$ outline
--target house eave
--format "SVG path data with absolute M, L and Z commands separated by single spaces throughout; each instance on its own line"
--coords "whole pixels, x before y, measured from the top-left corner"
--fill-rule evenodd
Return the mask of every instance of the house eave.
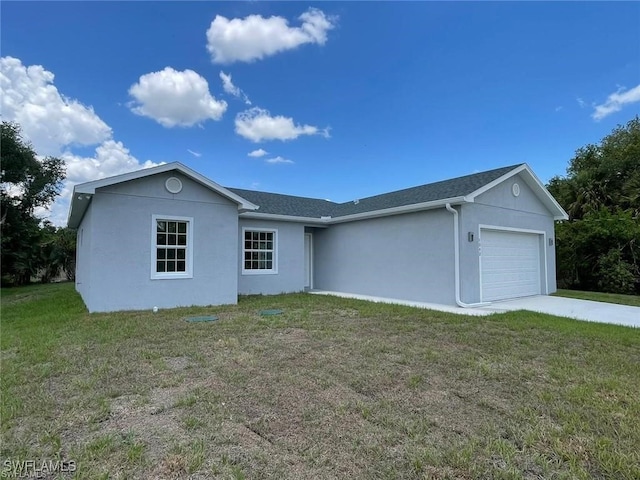
M 469 203 L 465 196 L 459 196 L 446 199 L 441 199 L 432 201 L 413 204 L 371 211 L 331 218 L 328 223 L 333 224 L 349 222 L 389 216 L 402 214 L 445 207 L 446 203 L 455 204 Z
M 93 195 L 85 192 L 79 192 L 74 188 L 71 201 L 72 208 L 70 208 L 67 220 L 67 228 L 77 229 L 82 221 L 87 210 L 92 200 Z
M 241 213 L 239 218 L 284 221 L 326 226 L 329 225 L 389 216 L 402 214 L 445 207 L 446 203 L 453 204 L 459 204 L 473 202 L 462 196 L 451 198 L 413 204 L 347 215 L 337 217 L 325 216 L 319 218 L 317 217 L 291 216 L 287 215 L 252 212 Z
M 244 219 L 269 220 L 289 222 L 310 224 L 312 225 L 325 226 L 329 223 L 327 218 L 310 217 L 300 216 L 294 216 L 278 214 L 262 213 L 251 211 L 249 212 L 243 212 L 239 214 L 239 218 Z

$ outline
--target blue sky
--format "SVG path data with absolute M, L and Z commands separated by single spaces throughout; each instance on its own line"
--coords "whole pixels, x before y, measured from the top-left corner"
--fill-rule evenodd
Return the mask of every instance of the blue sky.
M 1 56 L 2 120 L 17 121 L 40 155 L 59 155 L 67 161 L 68 177 L 62 196 L 49 214 L 55 224 L 65 223 L 72 184 L 165 162 L 179 161 L 223 185 L 344 201 L 526 161 L 544 182 L 564 172 L 576 149 L 599 139 L 640 113 L 640 3 L 458 2 L 232 2 L 1 2 Z

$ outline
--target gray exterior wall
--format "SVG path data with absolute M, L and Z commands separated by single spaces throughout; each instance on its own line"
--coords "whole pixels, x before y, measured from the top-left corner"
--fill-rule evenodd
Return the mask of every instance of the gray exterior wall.
M 486 225 L 544 232 L 540 251 L 541 264 L 546 259 L 546 283 L 543 282 L 541 293 L 548 294 L 556 291 L 556 279 L 555 246 L 548 246 L 551 237 L 555 245 L 554 222 L 552 215 L 519 175 L 498 185 L 477 197 L 474 203 L 457 207 L 460 212 L 460 260 L 461 284 L 461 301 L 468 303 L 480 302 L 480 225 Z M 512 185 L 517 182 L 520 188 L 520 195 L 516 198 L 511 192 Z M 474 232 L 474 242 L 468 242 L 468 232 Z M 541 272 L 544 272 L 545 265 L 541 265 Z
M 77 231 L 76 248 L 76 267 L 75 286 L 87 306 L 91 296 L 91 273 L 92 271 L 91 264 L 93 257 L 91 253 L 92 233 L 92 209 L 89 207 Z
M 237 303 L 237 277 L 238 213 L 236 204 L 176 172 L 167 172 L 97 190 L 81 226 L 84 230 L 83 246 L 79 250 L 79 290 L 90 311 L 106 311 L 159 308 L 180 306 Z M 152 219 L 153 214 L 161 215 L 193 217 L 193 278 L 171 279 L 151 279 Z M 171 194 L 164 188 L 164 181 L 171 176 L 179 177 L 183 183 L 183 190 L 178 194 Z M 88 275 L 90 282 L 90 289 L 83 284 Z
M 327 229 L 317 229 L 314 233 L 314 288 L 325 290 L 402 299 L 415 301 L 450 304 L 455 303 L 454 270 L 453 215 L 443 208 L 427 211 L 332 225 Z
M 236 266 L 236 273 L 238 280 L 238 294 L 277 294 L 304 291 L 304 225 L 299 223 L 244 219 L 240 218 L 238 226 L 238 236 L 239 240 L 236 246 L 238 254 L 238 260 Z M 243 248 L 242 233 L 243 227 L 252 228 L 277 229 L 277 249 L 276 256 L 278 267 L 276 274 L 242 274 Z

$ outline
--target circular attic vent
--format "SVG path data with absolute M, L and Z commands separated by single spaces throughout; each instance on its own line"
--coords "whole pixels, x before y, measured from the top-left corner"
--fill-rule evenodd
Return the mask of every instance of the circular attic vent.
M 518 197 L 520 193 L 520 188 L 518 183 L 514 183 L 512 187 L 512 194 L 516 197 Z
M 165 185 L 166 189 L 172 194 L 176 194 L 181 192 L 183 186 L 181 180 L 175 177 L 171 177 L 166 180 Z

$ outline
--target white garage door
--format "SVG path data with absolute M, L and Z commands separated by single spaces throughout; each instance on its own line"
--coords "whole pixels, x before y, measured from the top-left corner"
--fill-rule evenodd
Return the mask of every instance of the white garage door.
M 482 301 L 492 301 L 541 294 L 540 258 L 540 236 L 536 234 L 490 230 L 481 230 L 481 267 Z

